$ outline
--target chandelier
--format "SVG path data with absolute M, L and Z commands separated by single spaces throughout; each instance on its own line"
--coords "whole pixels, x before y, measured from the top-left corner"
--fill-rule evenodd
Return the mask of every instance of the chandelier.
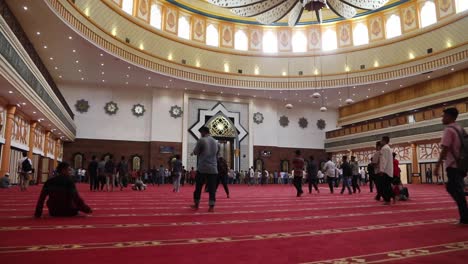
M 374 10 L 383 6 L 389 0 L 208 0 L 209 3 L 222 7 L 231 9 L 230 11 L 239 16 L 248 17 L 254 17 L 259 22 L 266 25 L 271 24 L 278 21 L 284 17 L 289 13 L 288 24 L 292 26 L 296 25 L 300 19 L 304 10 L 311 12 L 314 11 L 320 24 L 322 20 L 321 8 L 328 7 L 337 15 L 346 19 L 354 17 L 357 13 L 355 8 L 367 10 Z

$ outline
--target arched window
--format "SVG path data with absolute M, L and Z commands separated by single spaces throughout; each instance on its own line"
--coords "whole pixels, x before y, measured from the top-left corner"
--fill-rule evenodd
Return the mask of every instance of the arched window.
M 238 30 L 235 34 L 235 49 L 238 50 L 248 50 L 248 39 L 246 33 L 242 30 Z
M 262 42 L 263 50 L 263 52 L 269 53 L 273 53 L 278 52 L 278 46 L 277 37 L 275 33 L 271 31 L 269 31 L 264 34 Z
M 436 9 L 435 5 L 433 1 L 427 1 L 423 6 L 421 9 L 420 15 L 421 27 L 425 27 L 429 25 L 433 24 L 437 22 L 436 13 Z
M 206 34 L 206 44 L 212 46 L 218 47 L 219 45 L 219 35 L 217 26 L 211 24 L 207 27 Z
M 303 31 L 295 31 L 292 38 L 292 44 L 293 52 L 306 52 L 307 50 L 307 38 Z
M 337 49 L 337 40 L 336 31 L 333 29 L 329 28 L 323 33 L 322 40 L 322 48 L 324 51 L 333 50 Z
M 133 8 L 134 0 L 123 0 L 122 3 L 122 10 L 131 15 L 133 15 Z
M 388 39 L 402 35 L 401 34 L 401 26 L 400 17 L 394 14 L 392 14 L 388 19 L 386 22 L 386 38 Z
M 369 39 L 368 30 L 367 26 L 363 23 L 358 23 L 353 30 L 353 40 L 354 46 L 362 45 L 367 44 L 369 43 Z
M 178 36 L 185 39 L 189 39 L 190 37 L 190 25 L 187 18 L 185 16 L 181 16 L 179 19 L 178 28 Z
M 456 0 L 456 11 L 457 13 L 464 12 L 462 11 L 468 10 L 468 1 L 464 0 Z
M 150 15 L 150 25 L 158 29 L 161 29 L 162 20 L 161 11 L 160 7 L 156 4 L 154 2 L 151 6 Z

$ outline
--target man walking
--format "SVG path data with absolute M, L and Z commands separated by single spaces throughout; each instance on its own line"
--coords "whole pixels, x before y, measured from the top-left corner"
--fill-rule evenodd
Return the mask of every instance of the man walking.
M 336 165 L 332 162 L 331 157 L 330 155 L 327 159 L 327 161 L 324 166 L 323 170 L 326 177 L 327 177 L 327 181 L 330 189 L 330 193 L 332 193 L 332 195 L 334 191 L 333 188 L 335 178 L 336 170 Z
M 199 129 L 202 137 L 198 140 L 193 152 L 194 155 L 197 155 L 197 165 L 196 186 L 194 193 L 194 205 L 190 206 L 194 209 L 198 209 L 200 201 L 202 189 L 203 185 L 206 183 L 208 187 L 209 197 L 209 212 L 214 212 L 214 208 L 216 199 L 216 185 L 218 177 L 217 160 L 217 154 L 219 149 L 217 141 L 210 135 L 209 127 L 204 126 Z
M 94 155 L 93 154 L 92 159 L 88 166 L 88 171 L 90 179 L 90 191 L 97 191 L 99 186 L 98 177 L 98 163 L 96 160 L 96 156 Z
M 379 175 L 381 182 L 381 191 L 385 202 L 384 205 L 389 205 L 391 198 L 395 199 L 391 186 L 393 178 L 393 162 L 392 151 L 389 145 L 389 140 L 390 140 L 388 136 L 383 136 L 381 141 L 383 145 L 380 152 L 379 165 Z
M 175 154 L 175 159 L 172 163 L 172 172 L 174 176 L 173 183 L 173 192 L 179 192 L 180 190 L 181 179 L 183 170 L 183 165 L 181 159 L 180 161 L 180 156 L 178 153 L 176 156 Z
M 374 168 L 375 178 L 374 176 L 375 184 L 375 185 L 377 193 L 375 197 L 375 200 L 380 201 L 380 198 L 383 197 L 382 192 L 382 178 L 380 172 L 380 160 L 382 144 L 379 140 L 376 143 L 376 151 L 373 156 L 372 160 L 372 164 Z
M 441 164 L 444 160 L 448 178 L 446 186 L 448 192 L 457 204 L 460 217 L 459 224 L 468 224 L 468 210 L 464 190 L 464 178 L 467 173 L 460 168 L 460 158 L 461 154 L 460 152 L 462 144 L 461 139 L 466 133 L 462 127 L 455 122 L 459 113 L 456 108 L 448 108 L 443 111 L 442 123 L 446 126 L 443 132 L 441 143 L 442 150 L 434 171 L 434 175 L 438 178 Z
M 375 165 L 373 163 L 373 158 L 371 158 L 370 162 L 367 167 L 367 169 L 369 177 L 369 185 L 370 191 L 372 194 L 375 181 Z
M 31 173 L 32 175 L 32 162 L 27 156 L 27 152 L 23 150 L 22 155 L 23 157 L 19 160 L 18 161 L 18 167 L 17 165 L 20 183 L 20 190 L 25 192 L 29 184 L 30 178 Z
M 341 167 L 343 176 L 342 185 L 342 189 L 340 193 L 343 194 L 346 188 L 348 189 L 348 192 L 351 196 L 352 192 L 350 186 L 349 187 L 350 182 L 354 176 L 353 173 L 351 165 L 348 162 L 347 157 L 345 154 L 342 158 L 342 163 Z
M 358 182 L 360 177 L 358 161 L 357 163 L 355 156 L 351 156 L 351 161 L 349 164 L 351 168 L 352 172 L 352 183 L 353 193 L 356 193 L 356 190 L 358 190 L 360 194 L 361 191 Z M 343 173 L 344 175 L 344 172 Z
M 308 163 L 307 170 L 307 177 L 308 182 L 309 194 L 311 194 L 312 190 L 312 185 L 317 192 L 317 193 L 321 193 L 320 192 L 318 188 L 318 180 L 317 175 L 318 169 L 317 165 L 314 160 L 314 156 L 309 156 L 310 159 Z
M 294 177 L 293 182 L 295 187 L 297 191 L 297 197 L 301 196 L 303 192 L 302 188 L 303 170 L 305 164 L 304 160 L 301 156 L 301 154 L 300 150 L 296 150 L 295 153 L 295 157 L 292 162 L 294 173 Z

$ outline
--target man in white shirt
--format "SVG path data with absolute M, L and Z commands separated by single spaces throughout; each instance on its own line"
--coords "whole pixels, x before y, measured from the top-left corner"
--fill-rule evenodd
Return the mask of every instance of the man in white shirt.
M 23 150 L 22 154 L 23 158 L 19 159 L 17 167 L 20 181 L 20 190 L 25 192 L 29 184 L 30 179 L 29 178 L 33 171 L 32 166 L 32 162 L 27 156 L 27 152 Z
M 460 151 L 462 144 L 460 137 L 466 134 L 463 128 L 455 122 L 459 114 L 457 109 L 452 107 L 445 109 L 443 114 L 442 123 L 446 126 L 443 132 L 441 143 L 442 150 L 440 154 L 440 157 L 434 170 L 434 175 L 439 177 L 440 166 L 444 160 L 447 173 L 448 181 L 446 185 L 447 190 L 457 204 L 460 217 L 459 224 L 466 225 L 468 224 L 468 209 L 464 191 L 464 183 L 463 179 L 466 175 L 466 172 L 460 168 L 460 158 L 461 154 Z
M 379 176 L 382 183 L 381 188 L 382 194 L 385 202 L 384 205 L 389 205 L 391 198 L 395 199 L 392 189 L 391 185 L 393 177 L 393 160 L 392 151 L 389 145 L 389 140 L 390 140 L 388 136 L 383 136 L 381 141 L 383 146 L 380 151 L 379 164 Z
M 380 151 L 382 147 L 382 145 L 381 141 L 377 141 L 376 144 L 376 151 L 373 156 L 371 160 L 372 160 L 372 166 L 374 170 L 372 181 L 370 184 L 371 188 L 371 193 L 372 191 L 372 182 L 375 182 L 375 185 L 377 193 L 375 197 L 375 200 L 379 201 L 382 196 L 381 187 L 382 183 L 380 175 L 380 167 L 379 169 L 380 163 Z
M 331 157 L 330 155 L 327 159 L 327 161 L 324 166 L 323 170 L 325 175 L 327 179 L 328 184 L 330 189 L 330 192 L 333 194 L 334 191 L 333 188 L 335 177 L 335 175 L 336 165 L 332 162 Z

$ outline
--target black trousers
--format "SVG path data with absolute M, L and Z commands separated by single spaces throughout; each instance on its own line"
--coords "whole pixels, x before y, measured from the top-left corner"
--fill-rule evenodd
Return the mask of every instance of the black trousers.
M 465 175 L 462 170 L 454 168 L 447 168 L 446 171 L 447 171 L 448 181 L 446 185 L 447 192 L 449 193 L 457 204 L 461 222 L 468 222 L 468 211 L 467 204 L 464 191 L 464 183 L 463 179 Z
M 106 177 L 103 173 L 102 175 L 99 175 L 98 178 L 98 185 L 100 182 L 100 190 L 102 191 L 104 187 L 104 186 L 106 183 Z
M 334 189 L 332 188 L 334 188 L 334 184 L 335 178 L 329 177 L 327 177 L 327 181 L 329 186 L 330 192 L 330 193 L 334 193 Z
M 216 187 L 216 191 L 220 183 L 223 185 L 226 195 L 230 196 L 229 195 L 229 190 L 227 182 L 228 184 L 228 177 L 227 175 L 221 176 L 221 174 L 218 178 L 217 184 Z
M 343 194 L 346 188 L 347 188 L 350 195 L 352 193 L 351 190 L 351 189 L 349 185 L 349 178 L 352 178 L 350 177 L 343 177 L 342 184 L 341 194 Z
M 302 186 L 302 178 L 300 177 L 294 177 L 293 182 L 294 185 L 297 191 L 297 196 L 299 196 L 303 193 Z
M 98 184 L 99 186 L 98 177 L 96 174 L 90 174 L 90 189 L 91 191 L 96 190 L 98 190 Z
M 356 193 L 356 190 L 360 191 L 358 192 L 360 193 L 361 191 L 359 186 L 358 181 L 360 177 L 360 175 L 353 175 L 352 178 L 352 183 L 353 193 Z
M 383 197 L 383 192 L 382 194 L 383 187 L 382 189 L 383 181 L 383 175 L 376 175 L 374 179 L 375 179 L 375 184 L 377 193 L 375 198 L 376 200 L 380 200 L 381 197 Z
M 319 192 L 318 185 L 318 179 L 316 178 L 310 178 L 308 179 L 308 183 L 309 193 L 313 192 L 312 191 L 312 185 L 316 191 Z
M 391 198 L 395 198 L 392 188 L 393 177 L 390 176 L 384 173 L 381 177 L 382 177 L 381 191 L 385 202 L 390 202 Z
M 373 190 L 375 182 L 375 175 L 369 175 L 369 184 L 370 192 L 373 192 Z
M 207 184 L 209 195 L 209 206 L 213 206 L 215 205 L 216 197 L 216 187 L 218 178 L 218 174 L 206 174 L 198 172 L 197 172 L 195 180 L 195 190 L 193 196 L 195 205 L 198 205 L 200 202 L 202 189 L 204 184 Z

